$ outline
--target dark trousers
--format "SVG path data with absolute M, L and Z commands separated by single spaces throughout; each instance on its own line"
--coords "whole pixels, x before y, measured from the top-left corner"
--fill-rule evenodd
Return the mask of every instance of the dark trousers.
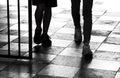
M 91 35 L 92 27 L 92 10 L 93 0 L 83 0 L 83 10 L 82 11 L 84 23 L 83 26 L 83 31 L 84 39 L 84 43 L 88 42 L 89 44 Z M 73 19 L 73 20 L 75 27 L 76 28 L 80 28 L 81 30 L 80 19 L 80 6 L 81 0 L 71 0 L 71 6 L 72 4 L 71 9 L 71 11 Z

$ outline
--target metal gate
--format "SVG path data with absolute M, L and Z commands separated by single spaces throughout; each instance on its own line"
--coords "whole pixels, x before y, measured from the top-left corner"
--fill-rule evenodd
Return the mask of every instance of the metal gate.
M 18 46 L 15 46 L 18 48 L 17 53 L 19 54 L 13 55 L 12 56 L 11 49 L 11 43 L 10 38 L 11 40 L 10 30 L 10 26 L 11 28 L 10 23 L 10 0 L 7 0 L 6 3 L 7 7 L 6 5 L 7 9 L 7 32 L 8 38 L 7 36 L 8 40 L 8 44 L 7 42 L 8 47 L 8 51 L 7 52 L 9 53 L 5 54 L 0 54 L 0 57 L 14 58 L 25 59 L 32 59 L 32 4 L 31 0 L 27 0 L 28 3 L 26 4 L 27 6 L 27 11 L 28 15 L 27 13 L 28 17 L 27 20 L 28 18 L 28 52 L 25 52 L 29 54 L 27 55 L 26 56 L 21 54 L 21 16 L 20 12 L 21 14 L 20 10 L 21 12 L 20 0 L 17 0 L 17 5 L 16 3 L 17 11 L 17 21 L 18 31 L 17 29 L 18 35 L 17 33 L 18 39 L 18 44 L 17 42 Z

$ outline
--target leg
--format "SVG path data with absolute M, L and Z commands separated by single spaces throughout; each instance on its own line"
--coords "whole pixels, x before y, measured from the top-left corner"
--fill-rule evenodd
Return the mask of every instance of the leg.
M 83 0 L 83 13 L 84 25 L 83 30 L 84 36 L 84 40 L 83 44 L 84 42 L 83 50 L 82 54 L 88 57 L 92 57 L 93 54 L 90 48 L 90 44 L 89 46 L 91 36 L 92 26 L 92 10 L 93 0 Z
M 71 0 L 71 6 L 72 4 L 71 9 L 71 11 L 74 24 L 75 28 L 75 32 L 74 37 L 75 42 L 79 44 L 80 42 L 81 44 L 82 38 L 81 30 L 80 19 L 80 0 Z
M 44 4 L 38 4 L 35 12 L 35 15 L 36 27 L 37 25 L 36 29 L 41 30 L 41 24 L 43 16 L 43 12 Z
M 71 0 L 71 5 L 72 5 L 71 7 L 71 11 L 73 20 L 75 27 L 76 28 L 80 28 L 81 30 L 80 23 L 80 0 Z
M 41 42 L 41 33 L 42 29 L 41 28 L 41 24 L 43 16 L 43 4 L 38 4 L 35 12 L 35 16 L 36 26 L 34 38 L 34 41 L 36 44 L 40 44 Z
M 45 6 L 44 10 L 43 23 L 43 28 L 42 41 L 42 46 L 45 47 L 49 47 L 53 44 L 52 43 L 48 34 L 48 31 L 51 19 L 52 14 L 51 7 L 47 7 Z
M 83 13 L 84 19 L 83 17 L 84 21 L 84 25 L 83 29 L 84 37 L 84 43 L 89 43 L 90 41 L 91 34 L 92 28 L 92 10 L 93 0 L 83 0 Z
M 51 19 L 52 14 L 51 7 L 45 7 L 44 11 L 43 24 L 43 34 L 47 34 L 49 27 Z

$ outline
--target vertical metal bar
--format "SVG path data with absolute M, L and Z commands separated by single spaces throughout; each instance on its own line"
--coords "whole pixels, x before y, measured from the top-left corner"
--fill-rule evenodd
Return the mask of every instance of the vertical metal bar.
M 28 19 L 29 27 L 28 25 L 29 29 L 29 56 L 31 60 L 32 58 L 32 4 L 31 0 L 28 0 Z
M 7 17 L 8 29 L 8 56 L 10 56 L 10 21 L 9 16 L 10 18 L 9 13 L 9 0 L 7 0 Z
M 21 50 L 21 37 L 20 33 L 21 35 L 20 28 L 20 0 L 16 1 L 18 2 L 17 6 L 18 4 L 17 8 L 18 6 L 18 52 L 20 58 L 21 54 L 21 52 L 20 54 Z

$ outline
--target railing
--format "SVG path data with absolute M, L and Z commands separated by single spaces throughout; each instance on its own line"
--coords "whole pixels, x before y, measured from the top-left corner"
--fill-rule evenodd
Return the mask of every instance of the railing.
M 21 18 L 20 13 L 20 0 L 17 0 L 17 10 L 18 20 L 17 18 L 18 22 L 17 21 L 18 25 L 18 46 L 15 47 L 18 47 L 17 53 L 19 54 L 15 55 L 12 55 L 11 52 L 11 47 L 10 43 L 11 45 L 10 37 L 11 39 L 10 35 L 11 37 L 10 32 L 10 8 L 9 4 L 10 2 L 9 1 L 11 0 L 7 0 L 7 24 L 8 38 L 8 53 L 6 55 L 0 54 L 0 57 L 14 58 L 25 59 L 32 59 L 32 4 L 31 0 L 28 0 L 28 5 L 27 3 L 28 7 L 28 41 L 29 39 L 28 44 L 28 48 L 29 46 L 28 52 L 29 54 L 27 56 L 21 55 L 21 29 L 20 16 Z

